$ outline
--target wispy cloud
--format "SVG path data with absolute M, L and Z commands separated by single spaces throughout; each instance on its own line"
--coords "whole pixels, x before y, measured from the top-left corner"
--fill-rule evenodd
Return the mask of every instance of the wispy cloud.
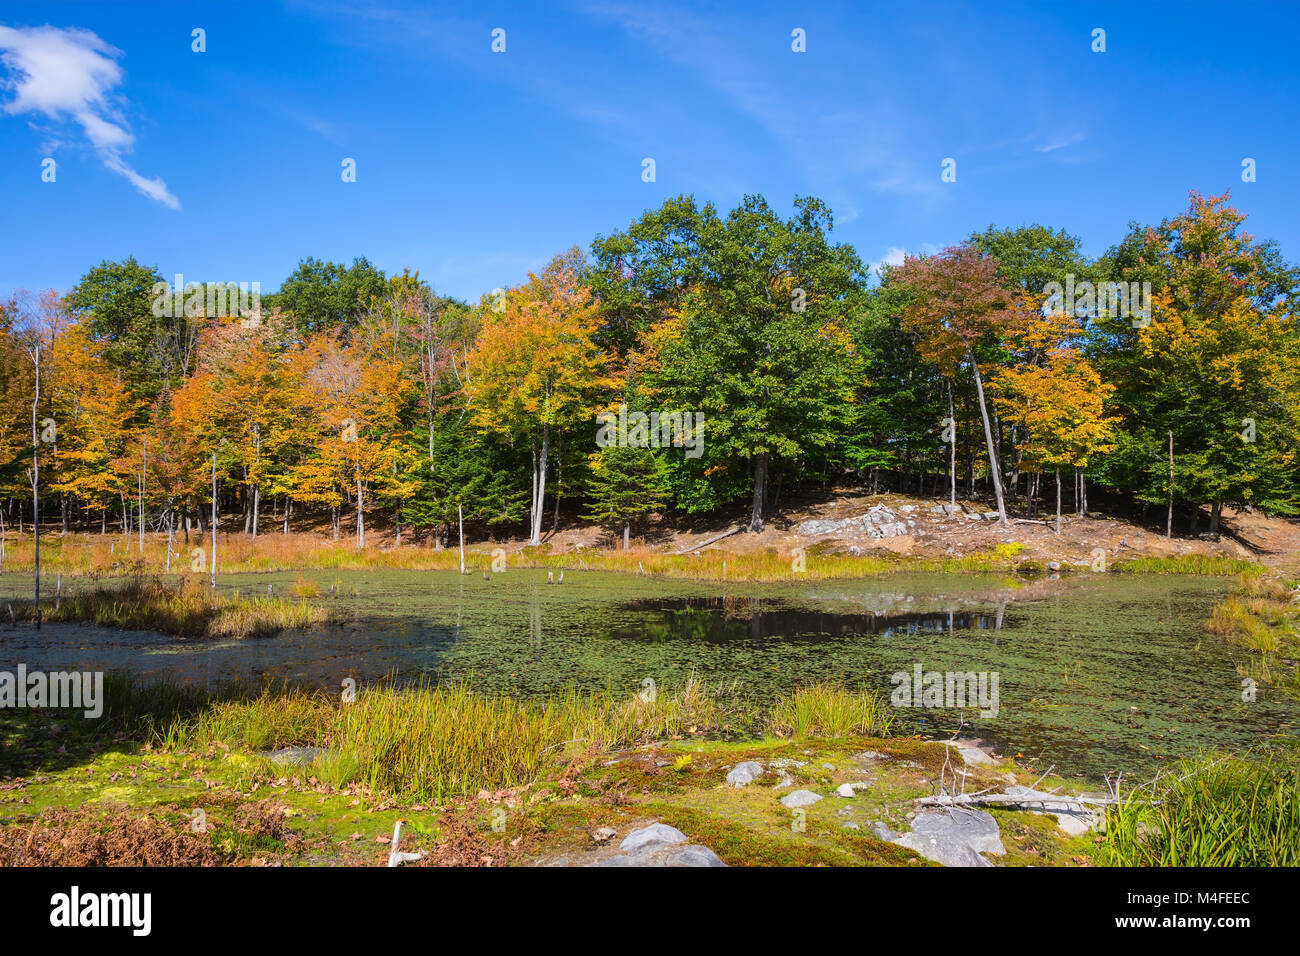
M 1081 133 L 1072 133 L 1056 137 L 1043 144 L 1034 147 L 1034 152 L 1047 153 L 1055 151 L 1083 141 L 1086 137 Z
M 75 123 L 106 168 L 128 180 L 140 193 L 175 210 L 181 205 L 160 177 L 147 178 L 139 173 L 123 158 L 133 149 L 134 138 L 117 104 L 114 90 L 122 84 L 124 73 L 117 60 L 123 54 L 91 31 L 72 28 L 62 29 L 46 26 L 29 28 L 0 27 L 0 61 L 7 74 L 0 82 L 14 97 L 0 107 L 8 115 L 42 116 L 57 124 Z
M 869 95 L 869 101 L 845 107 L 840 98 L 829 94 L 819 101 L 811 98 L 809 89 L 788 89 L 768 76 L 748 58 L 737 52 L 728 52 L 724 25 L 700 18 L 684 10 L 638 5 L 604 3 L 587 7 L 589 15 L 611 20 L 627 33 L 642 40 L 661 58 L 691 73 L 728 100 L 755 123 L 790 157 L 807 181 L 846 195 L 854 195 L 863 183 L 877 192 L 932 198 L 940 192 L 938 175 L 919 169 L 903 147 L 889 97 L 881 90 Z

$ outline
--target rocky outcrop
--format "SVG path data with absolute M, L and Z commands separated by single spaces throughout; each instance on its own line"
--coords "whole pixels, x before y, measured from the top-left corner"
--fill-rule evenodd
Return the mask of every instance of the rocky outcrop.
M 872 538 L 884 538 L 907 534 L 909 529 L 910 520 L 905 519 L 897 512 L 883 505 L 876 505 L 863 515 L 842 519 L 815 519 L 802 522 L 795 528 L 799 535 L 814 536 L 845 532 L 865 535 Z
M 978 867 L 992 865 L 980 854 L 985 853 L 1000 855 L 1005 853 L 997 821 L 986 811 L 961 808 L 952 810 L 924 811 L 916 814 L 912 821 L 912 831 L 892 841 L 897 844 L 913 850 L 926 858 L 947 866 L 963 866 Z

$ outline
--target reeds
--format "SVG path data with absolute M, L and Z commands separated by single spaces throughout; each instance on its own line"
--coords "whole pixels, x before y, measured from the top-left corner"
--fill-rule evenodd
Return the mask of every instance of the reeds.
M 1123 573 L 1218 575 L 1242 574 L 1255 575 L 1265 572 L 1263 566 L 1248 560 L 1216 555 L 1193 554 L 1189 555 L 1154 557 L 1143 557 L 1115 564 L 1114 570 Z
M 286 629 L 307 627 L 332 620 L 333 612 L 328 608 L 310 604 L 304 599 L 293 600 L 271 596 L 248 598 L 226 596 L 212 590 L 194 578 L 185 578 L 174 584 L 152 577 L 134 577 L 125 581 L 66 593 L 56 602 L 42 602 L 41 613 L 45 621 L 88 622 L 107 627 L 155 631 L 179 637 L 236 638 L 268 636 Z M 25 604 L 14 609 L 16 619 L 34 620 L 35 607 Z
M 1179 763 L 1150 789 L 1136 791 L 1107 811 L 1102 855 L 1108 865 L 1189 867 L 1240 866 L 1300 866 L 1300 760 L 1277 753 L 1262 757 L 1203 757 Z
M 327 747 L 329 753 L 313 766 L 312 773 L 336 786 L 359 784 L 409 800 L 442 800 L 486 789 L 513 787 L 534 781 L 578 754 L 603 752 L 669 738 L 724 732 L 775 730 L 797 736 L 880 735 L 889 732 L 884 701 L 867 692 L 817 686 L 800 689 L 792 698 L 779 700 L 767 714 L 736 693 L 735 686 L 709 689 L 694 677 L 672 692 L 644 693 L 626 699 L 609 692 L 567 692 L 537 702 L 477 692 L 466 682 L 362 689 L 350 703 L 322 693 L 267 691 L 249 698 L 220 700 L 191 717 L 179 717 L 156 733 L 157 742 L 169 748 L 200 749 L 217 744 L 262 751 L 291 745 Z
M 888 736 L 894 720 L 883 699 L 873 692 L 850 689 L 841 685 L 818 684 L 799 688 L 793 694 L 784 696 L 772 707 L 768 722 L 768 729 L 786 736 L 807 737 Z
M 1295 582 L 1276 574 L 1245 573 L 1240 576 L 1237 590 L 1214 607 L 1205 626 L 1207 630 L 1248 651 L 1253 655 L 1249 669 L 1243 672 L 1267 682 L 1281 684 L 1284 676 L 1293 691 L 1300 691 L 1300 637 L 1297 633 L 1300 615 Z

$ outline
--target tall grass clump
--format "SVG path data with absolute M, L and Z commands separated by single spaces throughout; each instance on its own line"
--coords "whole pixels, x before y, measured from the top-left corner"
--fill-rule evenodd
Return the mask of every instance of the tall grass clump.
M 1300 763 L 1293 754 L 1276 753 L 1263 757 L 1202 757 L 1180 763 L 1149 790 L 1136 791 L 1107 811 L 1102 856 L 1108 865 L 1189 867 L 1238 866 L 1300 866 Z
M 1252 653 L 1249 673 L 1267 682 L 1279 684 L 1285 676 L 1293 690 L 1300 690 L 1300 636 L 1296 633 L 1300 620 L 1300 606 L 1296 599 L 1295 582 L 1276 574 L 1242 574 L 1237 590 L 1215 606 L 1205 626 L 1207 630 Z
M 622 699 L 607 691 L 588 693 L 573 690 L 541 700 L 524 700 L 476 692 L 468 682 L 363 688 L 349 704 L 332 695 L 291 690 L 220 700 L 196 714 L 182 715 L 158 735 L 160 744 L 171 749 L 199 750 L 216 746 L 262 751 L 294 745 L 325 747 L 330 752 L 313 771 L 338 787 L 354 783 L 407 799 L 438 801 L 487 789 L 514 787 L 533 782 L 574 757 L 688 735 L 756 733 L 771 729 L 784 735 L 875 736 L 887 734 L 891 723 L 882 701 L 868 693 L 812 686 L 779 701 L 767 715 L 731 687 L 709 688 L 693 677 L 679 688 Z
M 286 629 L 306 627 L 334 620 L 331 609 L 310 604 L 304 597 L 296 600 L 273 596 L 246 598 L 224 596 L 190 577 L 171 585 L 155 577 L 133 577 L 123 582 L 101 585 L 68 593 L 52 603 L 42 603 L 41 612 L 44 620 L 59 622 L 87 622 L 114 628 L 156 631 L 179 637 L 235 638 L 269 636 Z M 35 607 L 24 604 L 15 609 L 15 618 L 34 619 Z
M 767 730 L 784 736 L 807 737 L 887 736 L 894 721 L 883 699 L 874 692 L 850 689 L 841 685 L 816 684 L 799 688 L 792 694 L 781 697 L 772 708 L 767 721 Z
M 1264 573 L 1264 567 L 1252 561 L 1218 555 L 1192 554 L 1188 555 L 1157 557 L 1143 557 L 1119 563 L 1113 569 L 1119 572 L 1124 573 L 1215 575 L 1256 575 Z
M 276 689 L 268 687 L 256 694 L 236 689 L 214 698 L 204 707 L 164 725 L 160 721 L 158 739 L 162 746 L 172 748 L 202 749 L 215 744 L 252 750 L 276 749 L 288 746 L 326 746 L 334 732 L 340 705 L 337 697 L 286 687 Z

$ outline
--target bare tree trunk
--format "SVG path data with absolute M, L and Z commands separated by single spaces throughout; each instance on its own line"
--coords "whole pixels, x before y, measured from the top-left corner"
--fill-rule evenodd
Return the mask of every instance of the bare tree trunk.
M 1061 530 L 1062 506 L 1061 476 L 1060 470 L 1058 467 L 1056 470 L 1056 512 L 1055 533 L 1060 534 Z
M 755 533 L 763 531 L 764 523 L 765 500 L 768 468 L 768 453 L 759 453 L 754 456 L 753 470 L 754 474 L 754 486 L 752 502 L 751 518 L 748 531 Z
M 1007 519 L 999 465 L 994 443 L 982 382 L 982 378 L 972 351 L 967 353 L 972 368 L 977 388 L 977 397 L 983 422 L 989 459 L 990 473 L 993 485 L 1000 525 L 1007 525 Z
M 552 536 L 558 532 L 558 524 L 560 512 L 563 460 L 563 433 L 557 436 L 556 464 L 557 472 L 556 491 L 555 495 L 553 519 Z
M 530 539 L 530 544 L 535 545 L 540 543 L 549 448 L 549 428 L 544 425 L 540 453 L 535 460 L 535 473 L 534 482 L 535 494 L 531 516 L 532 525 Z
M 260 477 L 258 482 L 254 483 L 252 502 L 252 538 L 256 539 L 258 531 L 258 523 L 260 499 Z M 255 468 L 260 465 L 260 426 L 255 425 L 254 434 Z
M 1169 432 L 1169 478 L 1167 524 L 1166 538 L 1172 539 L 1173 513 L 1174 479 L 1174 443 L 1172 429 Z
M 35 615 L 37 630 L 41 628 L 40 585 L 40 535 L 39 512 L 39 437 L 37 427 L 37 411 L 40 395 L 40 346 L 38 340 L 33 347 L 33 356 L 35 371 L 34 399 L 32 405 L 32 422 L 33 452 L 31 477 L 32 481 L 34 548 L 34 583 Z
M 623 550 L 626 551 L 630 550 L 630 518 L 625 517 L 623 525 Z
M 214 451 L 212 459 L 212 494 L 211 533 L 210 578 L 212 587 L 216 588 L 217 560 L 218 498 L 217 491 L 217 457 Z
M 147 472 L 147 441 L 142 446 L 142 464 L 138 494 L 139 553 L 143 556 L 144 548 L 145 516 L 143 506 L 143 495 L 145 487 Z
M 364 505 L 364 494 L 360 468 L 358 467 L 356 473 L 356 493 L 357 533 L 358 549 L 365 549 Z
M 947 382 L 949 415 L 949 428 L 951 429 L 950 452 L 950 506 L 955 510 L 956 484 L 956 473 L 955 469 L 956 457 L 956 434 L 952 382 L 950 378 Z

